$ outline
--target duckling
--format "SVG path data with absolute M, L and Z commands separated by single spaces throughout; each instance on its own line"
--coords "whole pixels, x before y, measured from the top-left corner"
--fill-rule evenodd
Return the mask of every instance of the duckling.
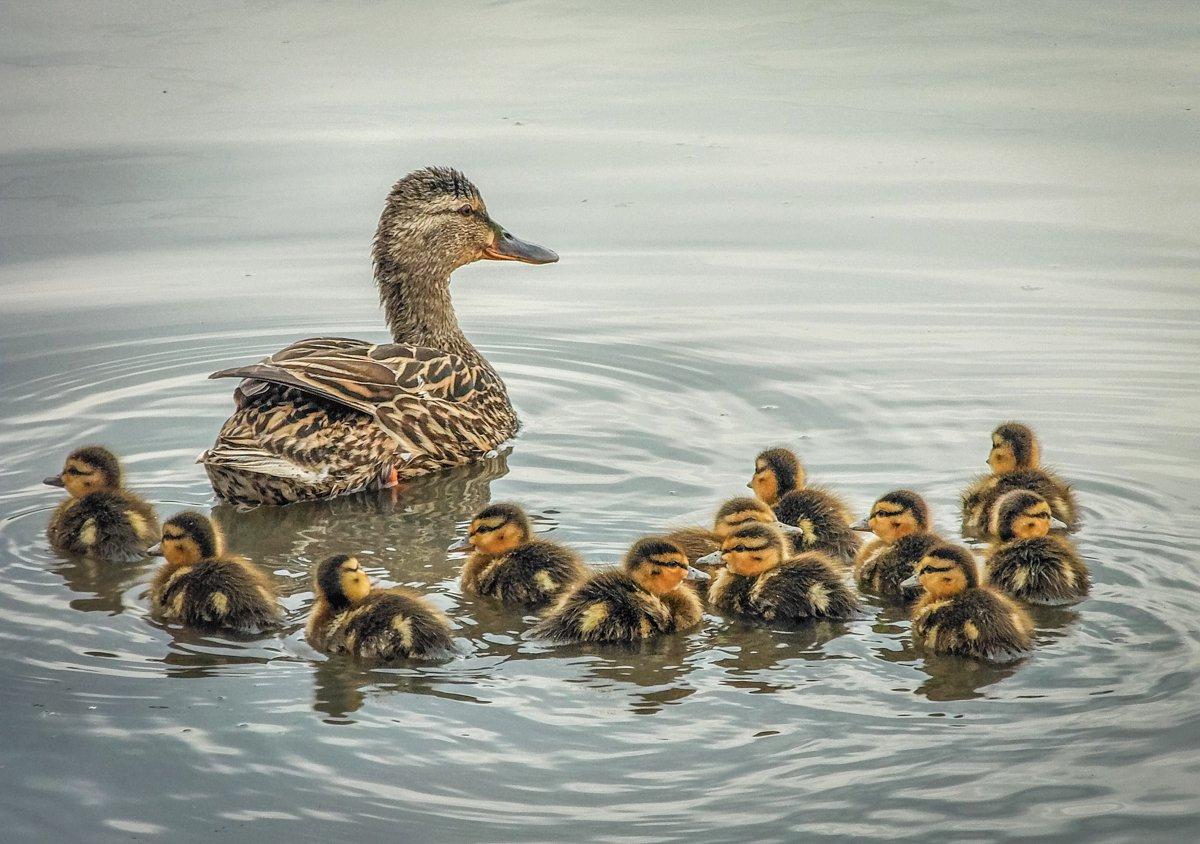
M 639 540 L 630 548 L 620 569 L 609 569 L 595 573 L 557 603 L 533 631 L 535 635 L 566 642 L 634 642 L 660 634 L 685 630 L 699 623 L 703 610 L 699 598 L 683 581 L 687 579 L 702 579 L 708 576 L 690 566 L 682 548 L 664 538 L 648 537 Z
M 772 448 L 763 451 L 756 457 L 754 474 L 747 485 L 757 497 L 772 507 L 779 521 L 799 528 L 800 533 L 791 539 L 797 552 L 819 551 L 845 564 L 851 564 L 862 541 L 848 526 L 852 518 L 850 509 L 840 497 L 826 489 L 806 485 L 806 472 L 798 457 L 788 449 Z
M 852 525 L 853 530 L 873 532 L 877 538 L 864 546 L 857 555 L 853 570 L 855 579 L 860 588 L 906 603 L 919 597 L 920 587 L 904 590 L 900 584 L 913 574 L 913 567 L 941 540 L 931 532 L 931 516 L 929 507 L 920 495 L 908 489 L 900 489 L 887 493 L 873 504 L 869 516 Z
M 1071 532 L 1078 528 L 1078 508 L 1075 496 L 1069 484 L 1054 473 L 1040 466 L 1040 447 L 1037 437 L 1031 428 L 1019 422 L 1005 422 L 992 432 L 992 445 L 987 461 L 993 474 L 982 476 L 971 483 L 962 495 L 962 531 L 967 536 L 987 536 L 991 510 L 1001 496 L 1012 490 L 1025 489 L 1036 492 L 1049 502 L 1052 512 Z
M 1030 648 L 1033 625 L 1028 613 L 1004 594 L 980 583 L 976 561 L 968 550 L 959 546 L 941 544 L 934 548 L 918 563 L 914 574 L 904 585 L 922 587 L 926 592 L 915 606 L 911 617 L 914 640 L 935 652 L 983 659 L 1000 660 L 1010 658 Z
M 807 552 L 789 558 L 789 547 L 782 532 L 771 524 L 751 523 L 740 527 L 724 539 L 721 550 L 712 556 L 726 563 L 709 588 L 708 598 L 711 605 L 725 613 L 741 615 L 767 622 L 794 622 L 812 619 L 847 619 L 858 609 L 858 601 L 843 582 L 836 563 L 821 552 Z
M 150 585 L 151 608 L 163 618 L 199 628 L 223 628 L 246 632 L 259 632 L 279 621 L 281 617 L 275 588 L 268 578 L 247 559 L 226 554 L 222 533 L 211 520 L 199 512 L 185 510 L 163 523 L 161 543 L 149 552 L 166 558 Z
M 354 556 L 337 555 L 323 561 L 314 569 L 314 589 L 316 600 L 306 626 L 306 638 L 314 648 L 331 654 L 346 653 L 361 659 L 388 661 L 403 659 L 429 659 L 447 654 L 453 650 L 449 621 L 444 614 L 416 593 L 401 588 L 385 589 L 373 588 L 368 576 Z
M 536 609 L 545 606 L 586 577 L 587 569 L 575 552 L 562 545 L 534 537 L 530 521 L 521 507 L 512 503 L 498 503 L 487 506 L 475 515 L 470 525 L 468 539 L 450 550 L 472 550 L 463 568 L 460 581 L 463 589 L 469 592 Z
M 802 546 L 805 540 L 799 528 L 779 522 L 770 506 L 760 499 L 748 497 L 735 497 L 724 502 L 715 514 L 713 528 L 693 527 L 679 528 L 668 533 L 665 538 L 677 544 L 684 552 L 693 565 L 698 559 L 720 549 L 722 540 L 739 526 L 752 522 L 776 524 L 789 538 L 795 537 L 794 546 Z M 803 548 L 796 547 L 797 552 Z
M 1043 497 L 1029 490 L 1015 490 L 1007 493 L 998 500 L 992 512 L 990 532 L 1000 540 L 992 546 L 985 563 L 988 582 L 1016 598 L 1032 603 L 1053 605 L 1074 602 L 1086 596 L 1090 590 L 1090 573 L 1073 544 L 1066 538 L 1050 534 L 1051 508 Z
M 69 497 L 58 506 L 47 527 L 47 536 L 52 548 L 60 553 L 97 559 L 127 562 L 145 558 L 147 549 L 157 541 L 159 533 L 158 519 L 152 506 L 137 495 L 124 488 L 122 467 L 114 454 L 99 445 L 76 449 L 68 456 L 61 472 L 44 480 L 47 485 L 65 488 Z

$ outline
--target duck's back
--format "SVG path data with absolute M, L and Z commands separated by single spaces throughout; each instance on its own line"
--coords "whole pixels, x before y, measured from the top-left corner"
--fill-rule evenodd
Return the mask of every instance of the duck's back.
M 862 542 L 857 533 L 850 529 L 847 516 L 849 509 L 843 500 L 831 491 L 818 487 L 807 487 L 787 493 L 773 508 L 779 521 L 799 529 L 799 533 L 792 534 L 789 538 L 796 553 L 815 551 L 826 554 L 843 563 L 851 563 Z
M 1055 536 L 1012 540 L 994 549 L 986 561 L 987 578 L 990 584 L 1019 599 L 1039 604 L 1060 604 L 1073 602 L 1086 596 L 1090 590 L 1090 575 L 1086 565 L 1069 541 Z
M 810 552 L 798 556 L 763 574 L 754 577 L 740 576 L 728 571 L 721 573 L 709 592 L 709 601 L 723 612 L 759 618 L 769 622 L 775 621 L 794 622 L 817 618 L 842 619 L 849 618 L 857 608 L 857 602 L 838 574 L 835 563 L 823 554 Z
M 989 588 L 968 588 L 951 599 L 919 605 L 914 615 L 912 625 L 914 637 L 935 652 L 989 659 L 1003 659 L 1010 658 L 1028 649 L 1031 641 L 1032 626 L 1026 613 L 1005 596 Z
M 259 631 L 277 622 L 281 615 L 271 583 L 248 561 L 234 556 L 205 560 L 189 567 L 179 567 L 172 572 L 165 570 L 150 587 L 153 600 L 164 617 L 195 627 L 220 627 L 244 631 Z
M 335 617 L 325 638 L 326 648 L 333 653 L 344 652 L 360 658 L 373 660 L 424 659 L 443 655 L 454 649 L 449 626 L 442 614 L 425 603 L 419 596 L 402 589 L 373 590 L 362 604 Z
M 916 598 L 922 592 L 920 588 L 904 588 L 900 584 L 914 574 L 914 567 L 939 541 L 937 537 L 928 533 L 916 533 L 902 537 L 894 543 L 865 548 L 861 559 L 855 564 L 855 577 L 860 587 L 877 594 L 907 602 Z
M 538 635 L 561 641 L 594 642 L 634 641 L 671 630 L 672 623 L 671 612 L 661 601 L 643 590 L 624 572 L 614 570 L 595 574 L 566 596 L 548 613 L 545 619 L 534 631 Z
M 153 509 L 148 503 L 133 495 L 120 491 L 91 493 L 79 499 L 69 499 L 59 505 L 46 531 L 52 547 L 59 552 L 105 560 L 125 562 L 144 558 L 146 550 L 155 540 L 160 529 Z
M 544 606 L 574 586 L 586 576 L 586 569 L 577 556 L 569 549 L 555 543 L 535 539 L 525 543 L 479 573 L 476 590 L 481 594 L 500 599 L 505 602 L 536 608 Z

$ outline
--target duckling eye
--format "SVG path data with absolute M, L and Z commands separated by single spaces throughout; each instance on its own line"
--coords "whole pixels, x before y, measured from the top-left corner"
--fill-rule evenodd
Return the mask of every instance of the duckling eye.
M 467 204 L 457 209 L 457 213 L 465 217 L 471 216 L 475 212 L 471 205 Z

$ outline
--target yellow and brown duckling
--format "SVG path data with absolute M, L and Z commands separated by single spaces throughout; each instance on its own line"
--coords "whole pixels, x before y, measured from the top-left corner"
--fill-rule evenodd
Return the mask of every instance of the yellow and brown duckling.
M 748 485 L 759 499 L 770 505 L 779 521 L 797 528 L 799 533 L 789 538 L 797 551 L 818 551 L 846 564 L 852 563 L 862 541 L 849 527 L 852 516 L 848 505 L 838 496 L 829 490 L 808 485 L 804 466 L 794 453 L 784 448 L 772 448 L 763 451 L 756 457 L 754 473 Z
M 900 489 L 888 493 L 873 503 L 869 516 L 851 526 L 856 530 L 873 532 L 876 538 L 862 547 L 855 560 L 854 575 L 859 587 L 887 598 L 906 602 L 919 597 L 920 587 L 905 589 L 900 585 L 912 576 L 915 566 L 940 540 L 932 531 L 930 508 L 922 497 L 912 490 Z
M 101 446 L 88 446 L 75 450 L 68 456 L 60 473 L 43 480 L 46 485 L 65 488 L 69 496 L 54 512 L 47 529 L 47 536 L 52 548 L 61 553 L 98 559 L 125 562 L 145 558 L 149 547 L 159 539 L 159 524 L 153 507 L 137 495 L 124 488 L 122 467 L 117 457 Z
M 1006 422 L 996 427 L 991 436 L 992 443 L 987 460 L 992 473 L 974 480 L 962 494 L 962 531 L 967 536 L 988 536 L 990 516 L 995 503 L 1007 492 L 1020 489 L 1036 492 L 1047 501 L 1053 514 L 1071 531 L 1076 530 L 1079 523 L 1077 502 L 1073 491 L 1067 482 L 1040 464 L 1040 446 L 1036 435 L 1029 426 L 1016 422 Z
M 1050 534 L 1052 515 L 1048 502 L 1041 496 L 1029 490 L 1015 490 L 1002 496 L 993 509 L 990 531 L 997 539 L 986 558 L 985 567 L 988 583 L 1021 600 L 1038 604 L 1056 605 L 1074 602 L 1084 598 L 1090 590 L 1090 572 L 1072 542 L 1064 537 Z
M 275 588 L 270 580 L 246 558 L 226 554 L 221 531 L 209 518 L 195 511 L 185 511 L 170 518 L 163 525 L 161 543 L 150 551 L 164 557 L 165 561 L 155 574 L 150 587 L 151 608 L 162 618 L 198 628 L 223 628 L 243 632 L 260 632 L 282 619 Z
M 1008 597 L 997 590 L 981 584 L 976 560 L 968 550 L 959 546 L 943 544 L 934 548 L 917 564 L 915 573 L 906 585 L 922 587 L 924 594 L 914 607 L 911 618 L 914 641 L 934 652 L 984 659 L 1001 660 L 1013 657 L 1030 648 L 1033 625 L 1027 612 Z
M 708 591 L 709 604 L 722 612 L 772 622 L 797 622 L 812 619 L 847 619 L 859 608 L 856 598 L 843 582 L 837 564 L 827 556 L 818 552 L 806 552 L 794 557 L 783 533 L 772 524 L 751 523 L 739 528 L 724 539 L 721 550 L 712 555 L 724 562 L 725 568 L 718 573 Z
M 629 550 L 621 567 L 597 572 L 560 600 L 533 631 L 535 635 L 563 642 L 635 642 L 661 634 L 672 633 L 690 628 L 699 623 L 703 610 L 701 602 L 692 589 L 684 583 L 685 578 L 703 579 L 706 575 L 691 567 L 685 554 L 676 544 L 659 537 L 648 537 L 637 541 Z
M 506 603 L 537 609 L 550 603 L 586 577 L 587 569 L 576 553 L 563 545 L 534 537 L 531 523 L 521 507 L 512 503 L 496 503 L 483 508 L 472 519 L 467 540 L 450 550 L 472 550 L 461 572 L 460 582 L 465 591 L 498 599 Z
M 444 614 L 415 592 L 399 588 L 385 589 L 373 588 L 370 579 L 354 556 L 338 555 L 322 561 L 314 570 L 314 589 L 316 600 L 306 626 L 306 638 L 314 648 L 330 654 L 344 653 L 360 659 L 387 661 L 436 658 L 448 655 L 453 649 L 450 623 Z
M 760 499 L 749 497 L 735 497 L 724 502 L 715 514 L 712 528 L 694 527 L 680 528 L 667 533 L 666 538 L 679 546 L 693 564 L 699 559 L 719 550 L 723 539 L 742 525 L 752 523 L 776 524 L 788 537 L 796 537 L 796 544 L 802 545 L 805 540 L 797 528 L 778 521 L 772 508 Z M 796 551 L 803 550 L 797 546 Z

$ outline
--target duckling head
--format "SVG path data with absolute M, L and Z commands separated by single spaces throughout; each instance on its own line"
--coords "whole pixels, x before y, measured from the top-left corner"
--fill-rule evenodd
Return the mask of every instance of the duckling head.
M 334 610 L 342 610 L 361 603 L 371 591 L 371 583 L 369 577 L 356 558 L 349 555 L 337 555 L 324 560 L 315 567 L 313 579 L 315 592 L 318 598 L 327 601 Z
M 1048 502 L 1040 495 L 1030 490 L 1014 490 L 1003 495 L 993 506 L 990 522 L 990 532 L 1004 542 L 1016 539 L 1043 537 L 1049 533 L 1053 518 L 1052 512 Z
M 727 501 L 718 509 L 714 521 L 713 532 L 723 539 L 743 525 L 753 523 L 776 523 L 776 517 L 769 505 L 759 498 L 737 497 Z
M 691 567 L 684 552 L 671 541 L 658 537 L 646 537 L 635 542 L 627 553 L 622 565 L 624 571 L 644 589 L 652 594 L 663 595 L 677 588 L 684 579 L 707 579 L 707 575 Z
M 1005 422 L 997 427 L 992 434 L 992 446 L 986 461 L 994 474 L 1001 474 L 1019 470 L 1038 468 L 1040 461 L 1040 448 L 1036 435 L 1029 426 L 1016 422 Z
M 788 546 L 783 533 L 773 524 L 756 523 L 744 524 L 727 536 L 722 542 L 720 557 L 728 569 L 735 574 L 745 576 L 757 576 L 777 567 L 786 559 Z
M 203 560 L 220 556 L 224 551 L 224 539 L 219 529 L 211 519 L 196 511 L 184 511 L 173 516 L 163 524 L 161 542 L 147 551 L 151 554 L 163 556 L 168 563 L 175 565 L 193 565 Z
M 785 448 L 771 448 L 761 452 L 756 458 L 754 474 L 747 485 L 757 497 L 769 505 L 774 505 L 785 495 L 795 489 L 803 487 L 806 481 L 806 474 L 802 463 L 793 452 Z
M 886 543 L 893 543 L 905 536 L 919 532 L 924 533 L 930 529 L 931 519 L 929 507 L 920 495 L 908 489 L 900 489 L 888 493 L 875 502 L 868 517 L 850 526 L 855 530 L 872 532 Z
M 964 547 L 947 544 L 934 547 L 914 568 L 914 575 L 901 583 L 904 588 L 922 587 L 934 600 L 942 600 L 950 598 L 966 589 L 979 587 L 979 576 L 976 562 L 972 554 Z
M 390 278 L 396 269 L 415 270 L 422 274 L 448 276 L 454 269 L 481 259 L 504 260 L 541 264 L 557 261 L 558 256 L 552 251 L 514 237 L 490 217 L 479 190 L 459 171 L 446 167 L 429 167 L 407 174 L 394 185 L 387 199 L 376 233 L 373 252 L 379 280 Z
M 508 553 L 529 540 L 533 533 L 531 524 L 524 510 L 515 503 L 503 502 L 488 505 L 475 515 L 470 525 L 467 539 L 450 550 L 471 550 L 491 556 L 500 556 Z
M 43 479 L 45 484 L 64 488 L 72 498 L 80 498 L 93 492 L 119 489 L 122 483 L 122 469 L 118 459 L 111 451 L 99 446 L 87 446 L 75 450 L 68 456 L 60 473 Z

